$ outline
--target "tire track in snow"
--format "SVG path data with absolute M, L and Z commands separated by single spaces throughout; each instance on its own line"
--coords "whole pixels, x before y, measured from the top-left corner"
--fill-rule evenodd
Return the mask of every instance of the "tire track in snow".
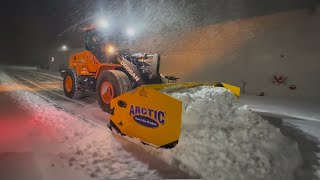
M 33 80 L 28 79 L 28 74 L 23 74 L 19 71 L 22 75 L 20 75 L 12 71 L 9 71 L 8 74 L 16 79 L 16 82 L 19 82 L 31 88 L 32 89 L 37 89 L 36 94 L 40 94 L 48 99 L 52 102 L 54 102 L 59 105 L 63 109 L 73 113 L 92 120 L 99 124 L 101 124 L 105 125 L 107 117 L 99 108 L 95 101 L 79 102 L 82 104 L 76 103 L 73 102 L 79 100 L 74 100 L 67 98 L 64 94 L 59 96 L 55 94 L 54 94 L 49 91 L 43 85 L 42 89 L 35 85 L 39 82 L 35 82 L 31 83 L 29 82 Z M 24 80 L 23 77 L 27 77 Z
M 53 101 L 49 98 L 37 92 L 27 85 L 23 84 L 20 80 L 15 77 L 10 76 L 11 72 L 10 74 L 8 74 L 11 78 L 15 79 L 21 86 L 25 87 L 25 89 L 34 94 L 37 96 L 41 97 L 43 99 L 47 102 L 51 103 L 55 108 L 60 109 L 66 112 L 75 116 L 84 121 L 96 126 L 97 127 L 106 129 L 106 127 L 102 125 L 97 123 L 92 120 L 85 117 L 83 117 L 77 114 L 62 107 Z M 14 76 L 18 76 L 20 79 L 19 75 L 15 74 L 14 75 Z M 26 82 L 28 82 L 27 80 Z
M 40 88 L 40 89 L 55 95 L 60 97 L 60 98 L 64 99 L 68 101 L 70 101 L 79 105 L 84 106 L 86 105 L 82 103 L 66 97 L 63 95 L 57 93 L 51 90 L 49 90 L 40 85 L 35 83 L 28 79 L 23 77 L 20 75 L 15 73 L 14 75 L 34 86 Z M 40 82 L 39 80 L 38 82 Z
M 62 92 L 63 92 L 63 79 L 61 78 L 59 78 L 54 75 L 44 73 L 37 71 L 22 71 L 28 75 L 31 74 L 38 76 L 36 77 L 41 77 L 45 76 L 45 80 L 46 79 L 50 81 L 60 83 L 61 85 L 60 89 L 56 89 L 59 90 Z M 84 99 L 89 99 L 96 102 L 96 99 L 95 99 L 91 97 L 87 97 Z M 38 81 L 38 79 L 34 77 L 33 79 L 37 79 Z M 63 95 L 64 95 L 64 93 L 60 94 Z

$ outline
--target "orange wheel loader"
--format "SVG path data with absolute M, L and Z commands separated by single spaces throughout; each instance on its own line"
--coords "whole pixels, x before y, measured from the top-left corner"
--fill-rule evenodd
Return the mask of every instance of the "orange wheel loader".
M 77 99 L 85 97 L 91 92 L 98 92 L 98 102 L 102 110 L 106 112 L 110 112 L 110 103 L 113 98 L 144 84 L 159 84 L 163 83 L 159 71 L 160 56 L 156 54 L 151 55 L 143 53 L 129 54 L 127 50 L 128 42 L 124 37 L 123 33 L 118 30 L 110 30 L 106 32 L 105 29 L 100 29 L 94 26 L 85 29 L 86 36 L 85 41 L 85 50 L 81 52 L 71 55 L 68 69 L 62 73 L 65 96 Z

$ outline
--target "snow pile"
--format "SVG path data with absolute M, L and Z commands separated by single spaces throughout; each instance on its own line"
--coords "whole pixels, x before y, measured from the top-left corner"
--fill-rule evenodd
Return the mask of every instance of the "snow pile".
M 62 110 L 53 106 L 53 105 L 37 95 L 22 88 L 16 91 L 9 86 L 5 86 L 10 95 L 16 99 L 16 103 L 23 109 L 27 110 L 27 112 L 32 112 L 32 122 L 39 130 L 38 134 L 33 136 L 39 137 L 47 142 L 42 144 L 40 153 L 53 153 L 64 163 L 54 162 L 55 165 L 62 164 L 60 168 L 66 167 L 83 172 L 88 176 L 84 179 L 92 178 L 99 179 L 161 179 L 155 170 L 150 169 L 149 165 L 135 158 L 132 154 L 125 150 L 122 146 L 106 128 L 100 128 Z M 13 80 L 3 72 L 0 72 L 0 80 L 1 84 L 11 85 L 15 84 Z M 46 166 L 50 167 L 50 163 Z
M 262 118 L 254 114 L 245 106 L 241 106 L 231 92 L 223 88 L 217 87 L 202 86 L 171 93 L 169 95 L 183 101 L 182 129 L 178 145 L 173 149 L 161 151 L 150 148 L 144 148 L 165 159 L 169 163 L 177 166 L 186 171 L 196 172 L 206 179 L 293 179 L 295 170 L 299 167 L 302 162 L 297 143 L 294 142 L 282 135 L 279 129 L 275 128 Z

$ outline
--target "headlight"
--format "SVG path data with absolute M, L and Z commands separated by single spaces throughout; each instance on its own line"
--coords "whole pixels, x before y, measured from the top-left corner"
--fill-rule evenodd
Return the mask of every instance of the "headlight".
M 106 48 L 106 52 L 109 53 L 114 53 L 115 52 L 115 48 L 112 46 L 107 46 Z
M 135 30 L 132 28 L 127 28 L 127 34 L 130 36 L 134 36 L 135 34 Z
M 100 18 L 102 19 L 97 20 L 99 21 L 97 22 L 99 27 L 102 28 L 107 28 L 109 25 L 108 21 L 104 19 Z

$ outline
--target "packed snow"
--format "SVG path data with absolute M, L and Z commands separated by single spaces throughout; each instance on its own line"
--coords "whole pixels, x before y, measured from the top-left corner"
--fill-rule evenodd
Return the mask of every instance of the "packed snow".
M 302 162 L 297 143 L 289 139 L 281 134 L 280 130 L 271 125 L 261 117 L 251 112 L 246 106 L 242 106 L 231 92 L 223 88 L 217 87 L 202 86 L 171 93 L 169 95 L 183 101 L 182 128 L 179 143 L 175 148 L 168 150 L 159 150 L 148 147 L 144 148 L 156 155 L 161 157 L 171 164 L 191 173 L 197 173 L 206 179 L 294 179 L 294 173 L 300 166 Z

